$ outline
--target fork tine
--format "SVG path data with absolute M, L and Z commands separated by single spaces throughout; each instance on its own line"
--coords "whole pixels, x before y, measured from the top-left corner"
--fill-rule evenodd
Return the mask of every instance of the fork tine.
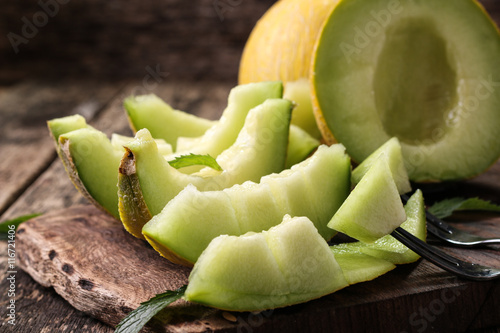
M 500 270 L 460 260 L 441 251 L 427 244 L 400 227 L 399 227 L 390 234 L 399 241 L 415 252 L 444 270 L 451 272 L 461 277 L 472 280 L 482 281 L 500 278 Z

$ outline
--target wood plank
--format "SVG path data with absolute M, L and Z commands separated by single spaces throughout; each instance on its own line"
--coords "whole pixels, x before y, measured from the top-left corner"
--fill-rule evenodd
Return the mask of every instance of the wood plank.
M 31 81 L 0 90 L 0 144 L 1 155 L 9 158 L 3 158 L 0 167 L 0 214 L 4 212 L 17 198 L 48 166 L 55 159 L 55 151 L 46 126 L 46 120 L 78 112 L 90 119 L 107 104 L 122 87 L 119 83 L 112 85 L 97 85 L 92 82 L 79 81 L 50 83 L 35 81 Z
M 477 329 L 500 324 L 499 314 L 491 309 L 500 309 L 500 281 L 472 282 L 459 279 L 423 260 L 415 264 L 401 266 L 389 273 L 373 281 L 352 286 L 317 300 L 296 306 L 259 313 L 233 313 L 236 322 L 226 320 L 223 312 L 181 301 L 164 311 L 161 317 L 170 319 L 165 331 L 202 332 L 208 330 L 219 332 L 235 332 L 243 328 L 261 332 L 313 332 L 334 330 L 343 331 L 371 331 L 375 332 L 396 331 L 464 331 L 471 328 Z M 110 325 L 114 325 L 132 309 L 155 294 L 170 289 L 174 289 L 187 282 L 188 269 L 173 264 L 161 257 L 143 241 L 134 238 L 125 231 L 119 222 L 91 206 L 76 206 L 69 209 L 53 212 L 23 224 L 18 231 L 17 242 L 20 253 L 19 265 L 43 286 L 53 286 L 56 291 L 78 309 Z M 500 267 L 500 258 L 494 250 L 467 251 L 452 250 L 471 260 Z M 496 223 L 495 233 L 500 234 L 500 224 Z

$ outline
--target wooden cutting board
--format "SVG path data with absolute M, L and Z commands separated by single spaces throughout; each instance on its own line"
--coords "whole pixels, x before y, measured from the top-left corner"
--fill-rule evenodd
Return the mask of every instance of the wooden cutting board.
M 337 330 L 341 332 L 366 331 L 410 332 L 437 331 L 462 331 L 500 325 L 500 280 L 489 282 L 472 282 L 456 278 L 424 260 L 413 264 L 400 266 L 383 276 L 371 281 L 351 286 L 328 296 L 304 304 L 258 313 L 229 313 L 189 303 L 181 300 L 168 307 L 149 328 L 155 331 L 182 332 L 320 332 Z M 187 282 L 189 269 L 172 264 L 160 256 L 144 241 L 134 238 L 124 230 L 120 222 L 91 206 L 84 205 L 53 212 L 26 222 L 18 228 L 17 243 L 20 266 L 43 286 L 51 287 L 76 308 L 110 325 L 114 326 L 133 309 L 156 294 L 177 288 Z M 492 249 L 470 250 L 449 250 L 461 257 L 481 263 L 500 267 L 500 251 L 497 247 Z M 485 234 L 500 235 L 500 222 L 498 218 L 491 217 L 479 223 L 465 223 L 463 227 Z

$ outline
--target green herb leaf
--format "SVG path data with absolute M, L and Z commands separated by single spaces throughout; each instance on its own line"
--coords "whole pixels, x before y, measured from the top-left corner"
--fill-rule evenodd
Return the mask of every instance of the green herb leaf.
M 170 304 L 179 299 L 183 296 L 187 287 L 186 285 L 185 285 L 174 291 L 166 291 L 165 293 L 159 294 L 147 301 L 142 303 L 139 307 L 128 314 L 116 327 L 115 333 L 138 333 L 149 321 L 152 318 L 163 309 Z
M 7 239 L 8 233 L 9 230 L 13 230 L 11 229 L 13 228 L 8 226 L 14 225 L 16 229 L 20 224 L 35 217 L 42 215 L 41 213 L 36 213 L 32 214 L 24 215 L 13 219 L 5 221 L 4 222 L 0 224 L 0 239 Z
M 500 206 L 492 203 L 488 201 L 477 198 L 471 198 L 467 199 L 458 197 L 444 200 L 436 203 L 429 208 L 429 212 L 436 216 L 440 218 L 444 218 L 452 215 L 454 211 L 472 210 L 491 211 L 500 212 Z
M 222 171 L 222 169 L 215 159 L 208 154 L 206 155 L 188 154 L 190 155 L 183 155 L 175 158 L 175 159 L 168 162 L 171 166 L 177 169 L 190 166 L 197 165 L 202 165 L 207 166 L 213 169 L 218 171 Z

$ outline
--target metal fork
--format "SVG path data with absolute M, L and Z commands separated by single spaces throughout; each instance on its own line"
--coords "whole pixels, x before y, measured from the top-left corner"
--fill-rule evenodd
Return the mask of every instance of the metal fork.
M 500 244 L 500 238 L 486 238 L 468 233 L 458 229 L 446 223 L 434 215 L 427 211 L 426 210 L 427 230 L 429 232 L 438 238 L 446 242 L 457 246 L 466 247 L 475 247 L 490 244 Z M 401 198 L 405 204 L 410 198 L 406 195 L 402 195 Z
M 399 226 L 390 234 L 396 239 L 421 256 L 443 269 L 463 278 L 479 281 L 494 280 L 492 279 L 500 278 L 500 269 L 493 268 L 463 261 L 445 253 L 438 249 L 422 241 Z

